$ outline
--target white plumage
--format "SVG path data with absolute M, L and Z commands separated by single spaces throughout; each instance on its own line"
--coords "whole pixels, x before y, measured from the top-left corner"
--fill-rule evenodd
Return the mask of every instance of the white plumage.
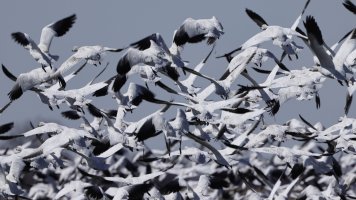
M 12 33 L 12 37 L 15 41 L 24 46 L 35 59 L 35 60 L 41 64 L 43 69 L 46 66 L 52 66 L 52 63 L 58 59 L 58 56 L 51 55 L 49 52 L 50 45 L 54 37 L 60 37 L 64 35 L 71 28 L 74 23 L 76 19 L 76 15 L 74 14 L 60 20 L 47 25 L 42 30 L 39 44 L 37 45 L 30 37 L 27 33 L 17 32 Z

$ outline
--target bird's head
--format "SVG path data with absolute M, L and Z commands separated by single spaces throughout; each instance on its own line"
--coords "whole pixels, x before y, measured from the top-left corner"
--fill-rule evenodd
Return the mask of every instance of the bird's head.
M 269 25 L 263 24 L 261 27 L 262 30 L 266 30 L 268 26 Z
M 75 46 L 72 48 L 72 52 L 77 52 L 79 48 L 79 46 Z
M 214 15 L 211 20 L 212 20 L 215 27 L 220 33 L 221 35 L 224 34 L 223 27 L 222 25 Z

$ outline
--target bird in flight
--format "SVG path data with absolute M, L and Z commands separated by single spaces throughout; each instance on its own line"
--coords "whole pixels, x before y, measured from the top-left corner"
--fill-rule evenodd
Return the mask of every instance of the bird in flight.
M 51 55 L 49 52 L 50 46 L 54 37 L 60 37 L 66 34 L 75 22 L 76 18 L 75 14 L 72 15 L 67 17 L 60 20 L 47 25 L 42 29 L 40 40 L 39 44 L 36 44 L 27 33 L 19 32 L 15 32 L 11 34 L 12 38 L 26 49 L 27 49 L 32 56 L 37 62 L 41 64 L 43 71 L 47 65 L 52 68 L 52 63 L 58 59 L 58 55 Z

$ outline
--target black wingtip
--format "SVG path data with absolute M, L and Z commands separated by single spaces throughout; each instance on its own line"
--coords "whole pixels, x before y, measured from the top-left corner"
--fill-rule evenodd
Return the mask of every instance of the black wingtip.
M 324 43 L 324 42 L 321 31 L 314 17 L 309 15 L 309 16 L 306 17 L 306 22 L 305 20 L 304 25 L 307 31 L 308 37 L 312 35 L 317 40 L 320 45 L 323 45 Z
M 166 85 L 160 81 L 156 81 L 158 82 L 155 82 L 155 86 L 156 85 L 160 87 L 166 91 L 173 94 L 178 94 L 178 92 L 177 92 Z
M 22 96 L 23 92 L 20 86 L 16 87 L 16 85 L 8 94 L 9 97 L 11 101 L 13 101 L 17 99 Z
M 316 92 L 315 97 L 316 108 L 319 109 L 321 105 L 321 101 L 320 97 L 318 93 L 317 94 Z
M 163 68 L 166 73 L 167 73 L 168 77 L 169 77 L 174 81 L 178 81 L 178 80 L 180 76 L 179 72 L 176 70 L 176 68 L 169 66 Z
M 343 3 L 344 7 L 348 10 L 354 14 L 356 14 L 356 5 L 354 4 L 349 0 L 345 0 Z
M 105 96 L 109 93 L 108 92 L 109 85 L 107 85 L 102 88 L 96 91 L 91 95 L 97 97 Z
M 252 68 L 253 70 L 259 73 L 265 74 L 269 74 L 272 72 L 269 70 L 264 70 L 259 68 L 253 67 Z M 281 75 L 284 73 L 280 72 L 277 72 L 276 75 Z
M 252 111 L 252 110 L 244 108 L 236 108 L 226 109 L 225 108 L 221 109 L 221 110 L 237 114 L 244 114 Z
M 300 119 L 307 125 L 314 130 L 317 130 L 314 126 L 305 119 L 299 114 Z
M 126 75 L 122 75 L 118 74 L 115 78 L 114 82 L 112 87 L 114 92 L 116 92 L 120 91 L 120 90 L 124 85 L 126 83 L 127 79 Z
M 131 69 L 131 65 L 128 57 L 128 54 L 126 54 L 122 56 L 118 62 L 116 70 L 118 74 L 123 75 L 127 74 Z
M 290 72 L 290 70 L 281 62 L 279 62 L 277 63 L 280 68 L 286 71 Z
M 119 111 L 116 110 L 109 110 L 107 113 L 108 116 L 111 117 L 116 117 L 117 116 L 117 112 Z
M 99 109 L 92 104 L 90 103 L 88 103 L 87 106 L 90 114 L 94 116 L 95 117 L 102 118 L 103 116 L 103 115 L 100 109 Z
M 10 80 L 15 81 L 17 80 L 17 77 L 15 76 L 2 64 L 2 70 L 3 72 Z
M 120 52 L 124 50 L 126 48 L 118 48 L 116 49 L 112 49 L 106 51 L 113 52 Z
M 69 31 L 69 30 L 75 22 L 76 18 L 77 20 L 76 14 L 73 14 L 56 22 L 51 26 L 54 31 L 56 32 L 56 36 L 59 37 L 63 36 L 65 33 Z
M 345 115 L 347 115 L 351 106 L 353 98 L 352 94 L 350 97 L 349 93 L 346 98 L 346 103 L 344 109 Z
M 150 40 L 152 40 L 156 42 L 157 42 L 156 39 L 157 41 L 156 37 L 156 33 L 154 33 L 136 42 L 130 44 L 129 46 L 137 49 L 142 51 L 146 49 L 150 48 L 151 44 Z
M 29 45 L 30 42 L 29 41 L 24 33 L 20 32 L 15 32 L 11 34 L 11 36 L 14 40 L 16 42 L 23 46 L 25 46 Z
M 269 109 L 268 112 L 271 116 L 275 116 L 279 110 L 280 108 L 280 104 L 278 100 L 274 99 L 273 99 L 267 102 L 267 108 Z
M 0 126 L 0 134 L 1 134 L 5 133 L 9 131 L 14 127 L 14 123 L 12 122 L 8 123 L 7 123 Z
M 176 32 L 174 36 L 173 42 L 178 46 L 182 46 L 188 42 L 189 38 L 188 34 L 187 33 L 184 29 L 184 25 L 182 25 Z
M 259 15 L 253 11 L 247 8 L 245 10 L 247 15 L 260 27 L 264 26 L 262 25 L 266 25 L 268 26 L 267 22 Z
M 300 34 L 304 36 L 307 36 L 305 32 L 303 31 L 298 27 L 296 27 L 296 31 Z
M 61 115 L 65 118 L 72 120 L 77 120 L 81 118 L 80 115 L 78 115 L 77 111 L 70 110 L 68 111 L 61 112 Z
M 217 56 L 216 58 L 221 58 L 225 57 L 230 64 L 231 59 L 232 60 L 233 59 L 232 54 L 236 52 L 241 50 L 242 48 L 243 47 L 238 47 L 238 48 L 233 50 L 228 53 L 225 54 L 221 56 Z
M 305 171 L 305 167 L 301 164 L 298 164 L 298 163 L 294 165 L 290 173 L 292 179 L 295 179 L 301 174 Z

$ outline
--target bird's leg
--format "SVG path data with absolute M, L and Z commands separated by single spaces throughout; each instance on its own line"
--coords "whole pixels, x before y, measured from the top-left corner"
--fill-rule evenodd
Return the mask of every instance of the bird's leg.
M 49 108 L 52 112 L 53 110 L 53 109 L 51 105 L 48 105 Z
M 341 80 L 337 80 L 340 85 L 343 86 L 343 84 Z
M 60 109 L 59 105 L 56 105 L 57 109 Z
M 257 66 L 258 68 L 258 64 L 257 63 L 253 63 Z
M 45 73 L 46 72 L 47 72 L 45 69 L 46 65 L 42 64 L 41 65 L 41 66 Z
M 179 148 L 180 156 L 182 153 L 182 149 L 181 151 L 182 144 L 182 140 L 180 140 L 179 143 Z
M 295 54 L 296 59 L 299 59 L 298 54 Z
M 98 61 L 99 65 L 101 65 L 101 63 L 102 62 Z
M 145 81 L 146 88 L 149 89 L 147 82 Z
M 291 56 L 288 54 L 289 61 L 290 60 L 292 60 Z

